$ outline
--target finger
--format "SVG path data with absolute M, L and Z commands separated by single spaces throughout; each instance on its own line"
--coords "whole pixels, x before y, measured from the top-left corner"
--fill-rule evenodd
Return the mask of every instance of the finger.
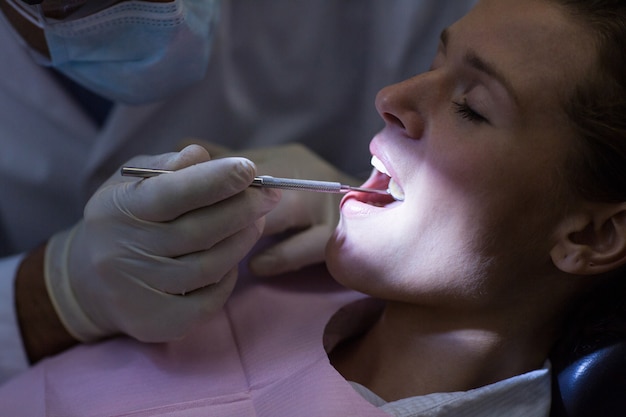
M 189 211 L 214 204 L 245 190 L 251 183 L 255 174 L 255 167 L 249 160 L 242 158 L 226 158 L 193 165 L 174 172 L 147 179 L 116 189 L 117 195 L 114 195 L 120 208 L 124 209 L 133 214 L 138 218 L 149 221 L 170 221 Z
M 151 297 L 147 307 L 143 305 L 141 311 L 136 311 L 135 317 L 144 317 L 144 320 L 124 320 L 121 324 L 122 333 L 128 334 L 143 342 L 150 343 L 160 343 L 182 338 L 192 330 L 200 321 L 208 319 L 224 306 L 236 283 L 238 274 L 237 268 L 233 268 L 225 274 L 223 278 L 218 282 L 183 296 L 158 293 Z M 146 302 L 145 293 L 143 296 Z
M 300 229 L 311 226 L 315 220 L 312 217 L 309 208 L 305 207 L 302 192 L 290 190 L 283 190 L 280 202 L 266 217 L 265 235 L 272 235 L 293 229 Z M 306 201 L 310 201 L 317 196 L 310 196 Z M 318 207 L 318 203 L 311 203 L 316 207 Z
M 189 145 L 177 152 L 172 152 L 155 155 L 140 155 L 133 157 L 123 165 L 128 166 L 144 167 L 169 170 L 178 170 L 196 164 L 211 160 L 210 155 L 206 149 L 200 146 L 194 145 Z
M 192 300 L 194 305 L 193 312 L 200 319 L 205 319 L 207 318 L 223 307 L 235 286 L 238 276 L 238 268 L 234 267 L 224 275 L 222 279 L 216 283 L 199 289 L 187 295 Z
M 177 219 L 174 223 L 177 229 L 175 233 L 180 243 L 172 251 L 171 256 L 180 256 L 184 254 L 210 249 L 220 242 L 249 226 L 262 220 L 265 225 L 264 216 L 274 208 L 279 200 L 279 194 L 273 190 L 263 190 L 249 189 L 233 197 L 209 207 L 192 212 Z
M 197 145 L 202 147 L 208 151 L 212 158 L 218 158 L 233 152 L 229 148 L 203 139 L 193 138 L 186 138 L 179 142 L 177 148 L 182 149 L 188 146 L 193 145 Z
M 248 254 L 261 235 L 264 221 L 261 219 L 219 243 L 209 250 L 198 252 L 175 258 L 155 257 L 148 255 L 150 259 L 150 268 L 133 272 L 133 275 L 138 277 L 150 287 L 158 291 L 169 294 L 186 294 L 218 282 Z
M 148 251 L 162 256 L 176 257 L 209 249 L 221 241 L 233 235 L 266 215 L 279 202 L 279 194 L 271 190 L 249 189 L 241 193 L 208 207 L 202 208 L 183 215 L 171 222 L 159 223 L 150 223 L 149 227 L 143 229 L 134 237 Z
M 321 193 L 307 196 L 303 196 L 302 192 L 296 191 L 284 190 L 279 205 L 266 216 L 266 225 L 264 235 L 272 235 L 281 233 L 288 230 L 308 228 L 313 225 L 321 223 L 331 224 L 334 227 L 338 221 L 339 215 L 338 209 L 341 196 L 332 194 L 325 194 Z
M 175 339 L 179 339 L 183 337 L 187 334 L 200 322 L 211 318 L 217 311 L 221 310 L 231 294 L 236 284 L 238 276 L 238 268 L 236 267 L 228 271 L 219 282 L 202 288 L 187 294 L 177 301 L 181 304 L 169 314 L 168 317 L 163 317 L 164 320 L 172 320 L 172 316 L 178 316 L 178 325 L 167 327 L 178 330 L 176 334 L 170 334 Z
M 255 274 L 261 276 L 270 276 L 297 270 L 307 266 L 323 262 L 325 258 L 325 250 L 326 244 L 332 233 L 331 227 L 321 225 L 313 227 L 295 235 L 273 246 L 252 258 L 249 266 L 251 271 Z
M 171 170 L 176 169 L 175 166 L 180 164 L 173 161 L 179 161 L 180 157 L 179 152 L 171 152 L 158 155 L 139 155 L 132 158 L 125 162 L 122 166 L 137 167 L 142 167 L 158 169 L 166 169 Z M 138 179 L 131 176 L 122 176 L 120 170 L 118 170 L 100 186 L 101 188 L 105 188 L 115 184 L 125 183 L 134 183 L 138 182 Z M 204 150 L 201 151 L 205 156 L 204 161 L 210 160 L 208 153 Z

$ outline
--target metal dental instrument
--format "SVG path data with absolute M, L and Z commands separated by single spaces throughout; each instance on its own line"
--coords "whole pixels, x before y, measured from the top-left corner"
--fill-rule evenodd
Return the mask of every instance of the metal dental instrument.
M 387 190 L 373 189 L 369 188 L 355 187 L 335 182 L 282 178 L 267 176 L 259 176 L 254 178 L 251 186 L 292 190 L 307 191 L 329 193 L 346 193 L 351 191 L 355 191 L 380 194 L 383 195 L 391 195 Z M 121 167 L 121 174 L 125 176 L 131 176 L 145 178 L 156 176 L 162 174 L 171 173 L 175 171 L 146 168 L 130 167 Z

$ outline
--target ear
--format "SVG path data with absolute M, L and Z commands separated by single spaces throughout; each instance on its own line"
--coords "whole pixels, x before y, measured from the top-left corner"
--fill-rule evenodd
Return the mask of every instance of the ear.
M 608 272 L 626 264 L 626 203 L 611 204 L 607 203 L 595 203 L 588 205 L 584 214 L 578 214 L 567 219 L 561 224 L 557 234 L 557 242 L 550 252 L 551 259 L 556 267 L 565 272 L 578 275 L 590 275 Z

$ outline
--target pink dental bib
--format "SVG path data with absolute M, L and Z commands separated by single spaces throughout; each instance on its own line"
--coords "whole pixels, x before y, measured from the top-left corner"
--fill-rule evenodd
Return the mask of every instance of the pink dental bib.
M 304 417 L 389 416 L 364 400 L 330 364 L 322 342 L 325 326 L 333 314 L 341 307 L 365 296 L 340 287 L 321 268 L 294 276 L 272 280 L 263 280 L 243 277 L 228 303 L 218 315 L 200 326 L 184 340 L 166 344 L 143 344 L 127 338 L 119 338 L 92 345 L 80 346 L 56 357 L 42 362 L 24 374 L 0 387 L 0 409 L 3 415 L 54 416 L 199 416 Z

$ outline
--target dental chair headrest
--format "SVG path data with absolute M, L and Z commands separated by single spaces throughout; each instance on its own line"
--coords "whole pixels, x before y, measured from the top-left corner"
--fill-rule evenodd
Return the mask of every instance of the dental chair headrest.
M 595 416 L 599 417 L 626 416 L 626 341 L 622 341 L 592 352 L 559 369 L 553 369 L 552 417 L 583 417 Z

